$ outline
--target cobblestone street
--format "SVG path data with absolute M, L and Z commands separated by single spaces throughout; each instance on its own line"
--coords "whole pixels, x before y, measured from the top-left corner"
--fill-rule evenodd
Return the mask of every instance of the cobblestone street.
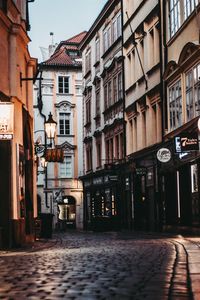
M 88 299 L 140 299 L 162 299 L 200 299 L 200 256 L 199 239 L 190 237 L 172 236 L 167 235 L 159 236 L 131 233 L 82 233 L 71 232 L 55 235 L 52 240 L 36 242 L 34 248 L 19 251 L 0 251 L 0 299 L 33 299 Z

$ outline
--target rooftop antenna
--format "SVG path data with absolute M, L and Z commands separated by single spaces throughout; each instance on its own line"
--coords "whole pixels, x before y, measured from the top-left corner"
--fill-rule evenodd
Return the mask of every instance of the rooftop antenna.
M 144 69 L 140 55 L 138 50 L 137 45 L 136 39 L 141 39 L 142 37 L 135 38 L 134 35 L 134 33 L 132 27 L 130 23 L 130 19 L 129 18 L 128 13 L 126 10 L 127 20 L 128 18 L 128 23 L 130 28 L 131 34 L 133 38 L 133 44 L 135 47 L 138 57 L 141 69 L 144 77 L 146 87 L 146 91 L 148 89 L 148 85 L 146 77 L 144 70 Z
M 54 38 L 53 40 L 54 33 L 52 32 L 50 32 L 50 36 L 52 36 L 51 44 L 53 45 L 54 43 Z

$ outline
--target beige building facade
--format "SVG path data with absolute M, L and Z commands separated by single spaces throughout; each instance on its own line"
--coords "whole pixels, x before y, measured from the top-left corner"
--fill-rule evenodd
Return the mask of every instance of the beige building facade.
M 200 58 L 199 45 L 200 15 L 200 8 L 199 1 L 194 0 L 184 1 L 162 1 L 162 27 L 163 39 L 164 71 L 164 141 L 173 156 L 168 166 L 162 167 L 162 181 L 164 182 L 163 193 L 163 197 L 165 205 L 165 212 L 166 226 L 195 227 L 199 227 L 200 221 L 199 172 L 199 149 L 198 145 L 199 135 L 199 131 L 197 127 L 199 116 L 200 95 L 199 91 L 200 87 Z
M 0 1 L 0 67 L 1 71 L 0 82 L 0 103 L 1 107 L 0 124 L 0 154 L 0 182 L 0 247 L 6 247 L 19 246 L 34 239 L 34 224 L 33 219 L 37 216 L 36 197 L 36 178 L 34 162 L 33 137 L 33 113 L 32 90 L 32 81 L 26 81 L 27 78 L 34 78 L 36 71 L 36 60 L 31 57 L 28 51 L 28 44 L 30 40 L 28 36 L 29 25 L 27 1 L 13 1 Z M 5 110 L 5 106 L 12 107 L 12 113 L 8 114 L 9 108 Z M 9 126 L 12 127 L 10 132 Z
M 123 43 L 124 65 L 125 87 L 125 110 L 126 132 L 126 151 L 128 166 L 126 170 L 125 179 L 127 186 L 127 200 L 132 208 L 132 219 L 135 228 L 155 230 L 159 225 L 159 213 L 160 205 L 157 198 L 158 190 L 158 165 L 155 157 L 158 147 L 162 140 L 162 100 L 161 69 L 160 42 L 160 12 L 159 1 L 154 0 L 148 1 L 135 1 L 123 0 Z

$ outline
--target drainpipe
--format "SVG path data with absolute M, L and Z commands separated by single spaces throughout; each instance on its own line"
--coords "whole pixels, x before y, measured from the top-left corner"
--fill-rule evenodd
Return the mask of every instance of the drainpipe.
M 44 120 L 44 124 L 46 121 L 46 117 L 42 112 L 43 105 L 42 98 L 42 89 L 41 85 L 42 79 L 42 71 L 40 71 L 39 89 L 38 102 L 37 106 L 40 114 L 43 118 Z M 44 186 L 45 190 L 46 190 L 48 186 L 48 179 L 47 166 L 45 169 L 45 180 L 44 178 L 45 184 Z M 43 192 L 45 193 L 45 202 L 46 208 L 50 208 L 50 205 L 49 207 L 48 202 L 47 191 Z M 44 141 L 45 149 L 46 151 L 47 142 L 47 138 L 45 130 L 44 131 Z
M 124 152 L 124 157 L 125 159 L 127 154 L 126 139 L 126 130 L 125 113 L 125 75 L 124 58 L 123 49 L 124 41 L 123 24 L 123 9 L 124 11 L 123 4 L 123 0 L 121 0 L 121 19 L 122 37 L 122 58 L 123 56 L 122 63 L 122 77 L 123 95 L 123 134 Z

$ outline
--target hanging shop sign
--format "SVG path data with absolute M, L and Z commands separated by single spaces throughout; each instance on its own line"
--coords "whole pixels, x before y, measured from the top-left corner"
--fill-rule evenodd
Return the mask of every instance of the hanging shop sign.
M 9 140 L 13 138 L 14 124 L 14 104 L 9 102 L 0 102 L 0 140 Z
M 198 135 L 197 133 L 186 133 L 181 136 L 178 136 L 174 138 L 175 150 L 176 153 L 188 152 L 193 151 L 197 151 L 199 150 L 199 146 Z
M 169 162 L 171 158 L 171 151 L 167 148 L 162 148 L 158 150 L 157 153 L 157 158 L 160 162 L 165 163 Z
M 63 149 L 59 148 L 54 148 L 56 149 L 46 149 L 45 152 L 45 160 L 49 162 L 63 162 L 64 160 L 64 153 Z

